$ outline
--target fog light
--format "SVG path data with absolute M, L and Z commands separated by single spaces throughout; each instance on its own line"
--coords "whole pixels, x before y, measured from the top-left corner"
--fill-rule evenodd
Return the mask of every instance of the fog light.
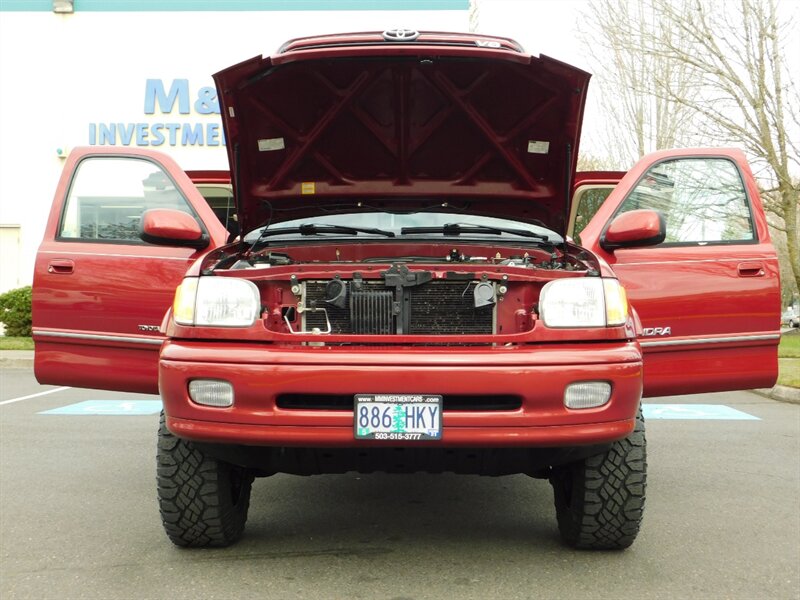
M 575 383 L 568 385 L 565 392 L 564 401 L 565 406 L 572 409 L 584 409 L 598 407 L 605 404 L 609 401 L 611 392 L 611 385 L 607 382 L 597 381 L 599 382 L 585 382 Z
M 189 393 L 190 397 L 195 403 L 207 406 L 216 407 L 229 407 L 233 405 L 234 398 L 232 385 L 228 381 L 197 379 L 189 382 Z

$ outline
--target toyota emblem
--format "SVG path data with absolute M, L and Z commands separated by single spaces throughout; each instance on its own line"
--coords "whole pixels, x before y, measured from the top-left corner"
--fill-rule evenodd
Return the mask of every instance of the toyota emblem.
M 418 31 L 408 29 L 398 28 L 384 31 L 382 35 L 385 41 L 399 42 L 410 41 L 416 40 L 420 35 Z

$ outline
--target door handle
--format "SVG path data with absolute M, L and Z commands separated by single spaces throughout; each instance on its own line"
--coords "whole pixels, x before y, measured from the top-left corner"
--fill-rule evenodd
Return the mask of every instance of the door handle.
M 738 275 L 741 277 L 760 277 L 765 275 L 763 263 L 759 262 L 744 262 L 738 264 Z
M 51 261 L 48 265 L 48 272 L 54 274 L 69 274 L 73 273 L 74 269 L 74 261 L 67 259 L 56 259 Z

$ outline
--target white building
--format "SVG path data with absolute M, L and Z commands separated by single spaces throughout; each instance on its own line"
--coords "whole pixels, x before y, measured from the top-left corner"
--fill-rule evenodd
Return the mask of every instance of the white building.
M 461 31 L 469 30 L 468 0 L 76 0 L 0 0 L 0 292 L 31 283 L 35 253 L 40 242 L 65 156 L 75 146 L 106 145 L 148 147 L 169 153 L 185 169 L 227 169 L 227 160 L 211 74 L 255 55 L 274 53 L 289 38 L 343 31 L 383 30 L 393 27 Z M 73 13 L 55 13 L 63 5 Z
M 272 55 L 287 39 L 335 32 L 380 31 L 395 27 L 445 31 L 475 31 L 517 39 L 531 54 L 545 54 L 588 70 L 588 60 L 576 35 L 587 0 L 310 0 L 0 0 L 0 292 L 31 283 L 34 262 L 64 159 L 73 147 L 90 145 L 143 146 L 169 153 L 184 169 L 223 169 L 227 163 L 211 74 L 256 55 Z M 582 145 L 598 121 L 590 89 Z

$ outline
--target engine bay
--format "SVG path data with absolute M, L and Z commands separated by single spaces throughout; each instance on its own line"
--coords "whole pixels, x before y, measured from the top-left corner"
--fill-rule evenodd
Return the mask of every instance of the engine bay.
M 257 248 L 240 244 L 232 244 L 209 254 L 201 266 L 203 275 L 245 278 L 256 284 L 261 298 L 263 324 L 268 331 L 291 336 L 420 336 L 429 340 L 451 336 L 493 336 L 525 333 L 532 330 L 538 317 L 538 300 L 543 286 L 554 278 L 599 277 L 600 268 L 596 258 L 573 244 L 555 246 L 551 244 L 522 245 L 468 243 L 379 241 L 350 243 L 305 241 Z

